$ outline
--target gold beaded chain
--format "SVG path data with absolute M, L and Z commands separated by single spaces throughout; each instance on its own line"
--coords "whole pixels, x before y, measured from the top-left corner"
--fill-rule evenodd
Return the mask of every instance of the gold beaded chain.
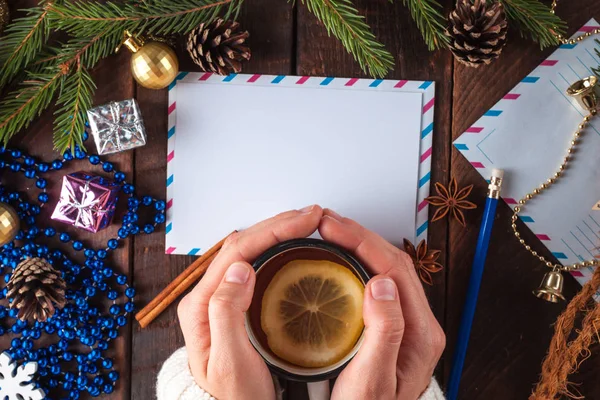
M 585 116 L 582 122 L 578 127 L 574 134 L 566 155 L 558 170 L 552 177 L 519 200 L 512 216 L 512 222 L 511 226 L 515 235 L 519 241 L 533 256 L 537 258 L 548 267 L 556 271 L 573 271 L 584 267 L 597 265 L 599 261 L 584 261 L 569 265 L 556 264 L 547 260 L 544 256 L 540 255 L 527 244 L 521 237 L 520 233 L 517 229 L 516 221 L 520 212 L 528 201 L 541 194 L 556 182 L 562 175 L 569 161 L 572 153 L 588 123 L 597 112 L 594 109 L 589 115 Z
M 544 256 L 540 255 L 527 244 L 517 229 L 516 221 L 520 212 L 528 201 L 541 194 L 551 186 L 561 177 L 569 162 L 572 154 L 584 130 L 591 120 L 597 113 L 597 109 L 587 109 L 591 113 L 584 117 L 583 121 L 579 124 L 578 128 L 575 132 L 568 148 L 567 153 L 557 172 L 554 173 L 552 177 L 519 200 L 511 219 L 512 221 L 511 227 L 515 236 L 528 252 L 554 271 L 573 271 L 585 267 L 599 265 L 600 261 L 596 260 L 583 261 L 575 264 L 567 265 L 558 264 L 548 260 Z M 573 39 L 567 39 L 557 33 L 556 36 L 563 44 L 574 44 L 596 34 L 600 34 L 600 27 Z M 552 0 L 551 11 L 554 15 L 558 0 Z
M 559 34 L 555 34 L 556 38 L 563 44 L 568 44 L 572 45 L 585 39 L 591 36 L 596 34 L 600 34 L 600 27 L 595 29 L 587 32 L 577 37 L 572 39 L 568 39 Z M 551 6 L 550 12 L 554 15 L 557 6 L 558 0 L 553 0 Z

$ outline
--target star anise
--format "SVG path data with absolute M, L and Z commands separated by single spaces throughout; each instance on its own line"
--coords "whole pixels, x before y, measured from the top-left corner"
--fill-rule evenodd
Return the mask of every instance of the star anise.
M 474 185 L 470 185 L 459 190 L 456 180 L 453 176 L 448 187 L 448 189 L 438 182 L 435 183 L 435 188 L 438 195 L 427 197 L 425 200 L 432 206 L 438 207 L 433 216 L 432 223 L 443 218 L 451 211 L 453 216 L 463 227 L 467 225 L 466 224 L 463 210 L 474 209 L 477 207 L 475 204 L 465 199 L 470 195 Z
M 417 248 L 408 240 L 404 238 L 404 251 L 412 258 L 415 268 L 417 271 L 421 280 L 425 283 L 431 286 L 433 282 L 431 274 L 436 273 L 442 270 L 443 266 L 439 263 L 437 261 L 441 253 L 439 250 L 429 250 L 425 240 L 423 240 L 418 244 Z

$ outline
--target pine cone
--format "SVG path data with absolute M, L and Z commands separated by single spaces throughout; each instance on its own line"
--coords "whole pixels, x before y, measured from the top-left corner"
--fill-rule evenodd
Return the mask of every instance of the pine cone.
M 227 75 L 231 73 L 239 73 L 242 69 L 242 61 L 251 59 L 251 52 L 249 47 L 243 45 L 245 41 L 249 36 L 248 31 L 241 32 L 239 23 L 232 21 L 225 21 L 222 19 L 218 19 L 208 25 L 202 23 L 188 34 L 187 50 L 193 61 L 205 72 L 213 72 L 222 75 Z
M 455 10 L 449 16 L 450 25 L 445 34 L 451 38 L 450 49 L 458 61 L 476 69 L 482 64 L 489 64 L 499 56 L 505 44 L 508 27 L 506 16 L 503 6 L 500 2 L 495 1 L 488 6 L 485 0 L 458 0 Z
M 8 292 L 7 297 L 11 300 L 10 307 L 19 309 L 18 318 L 22 320 L 33 320 L 44 322 L 53 315 L 55 311 L 55 307 L 62 308 L 65 304 L 65 289 L 66 285 L 60 274 L 45 259 L 39 258 L 28 258 L 20 263 L 15 269 L 7 285 Z

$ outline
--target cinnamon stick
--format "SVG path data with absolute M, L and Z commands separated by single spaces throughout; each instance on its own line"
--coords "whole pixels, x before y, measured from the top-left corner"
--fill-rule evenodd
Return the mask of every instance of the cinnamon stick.
M 203 255 L 197 259 L 180 274 L 151 301 L 141 310 L 134 316 L 143 328 L 147 326 L 184 292 L 196 282 L 203 275 L 218 253 L 227 238 L 230 234 L 208 250 Z

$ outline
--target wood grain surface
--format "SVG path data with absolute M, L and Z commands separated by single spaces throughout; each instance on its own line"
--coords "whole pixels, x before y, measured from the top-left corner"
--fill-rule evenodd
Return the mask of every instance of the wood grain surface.
M 474 184 L 472 199 L 480 208 L 466 213 L 467 227 L 463 228 L 456 222 L 441 221 L 430 225 L 429 246 L 442 251 L 441 261 L 447 268 L 434 277 L 434 286 L 426 288 L 431 306 L 447 334 L 448 346 L 435 374 L 443 384 L 448 376 L 456 334 L 482 214 L 486 185 L 479 175 L 450 144 L 458 136 L 546 57 L 552 50 L 543 51 L 513 30 L 509 34 L 509 44 L 498 61 L 489 66 L 473 70 L 456 63 L 448 51 L 429 52 L 402 1 L 372 0 L 354 0 L 356 6 L 396 60 L 396 68 L 388 75 L 390 79 L 434 80 L 436 84 L 434 141 L 432 164 L 432 182 L 447 183 L 453 175 L 461 185 Z M 539 283 L 546 269 L 523 250 L 512 235 L 509 208 L 502 202 L 499 209 L 490 247 L 459 397 L 468 400 L 526 399 L 531 392 L 552 334 L 552 324 L 565 305 L 552 305 L 534 298 L 531 292 Z M 249 44 L 253 53 L 252 60 L 243 67 L 246 73 L 288 74 L 351 77 L 365 76 L 347 52 L 298 1 L 295 5 L 282 0 L 255 0 L 244 5 L 240 22 L 251 34 Z M 144 89 L 135 84 L 129 72 L 129 54 L 124 52 L 101 62 L 94 72 L 98 88 L 93 104 L 135 97 L 139 102 L 148 134 L 148 144 L 141 148 L 109 157 L 133 182 L 139 194 L 165 198 L 167 122 L 167 92 Z M 161 365 L 172 352 L 184 345 L 174 304 L 146 329 L 141 329 L 133 319 L 110 350 L 122 377 L 111 399 L 147 400 L 155 397 L 155 379 Z M 126 241 L 110 258 L 116 269 L 128 274 L 137 291 L 136 301 L 140 309 L 193 261 L 193 257 L 164 255 L 164 229 L 152 235 L 140 235 Z M 13 145 L 47 161 L 56 158 L 51 142 L 52 110 L 47 112 L 13 141 Z M 596 345 L 592 357 L 581 365 L 581 372 L 571 379 L 587 399 L 600 399 L 599 349 Z M 592 17 L 600 18 L 600 3 L 596 0 L 579 0 L 559 4 L 558 13 L 567 20 L 572 32 Z M 63 229 L 95 247 L 103 246 L 110 237 L 114 237 L 118 225 L 114 225 L 96 235 L 60 225 Z M 306 385 L 286 382 L 284 396 L 290 400 L 306 400 Z M 197 71 L 180 43 L 178 50 L 182 70 Z M 539 253 L 551 256 L 526 228 L 522 227 L 525 237 Z M 63 172 L 51 175 L 49 191 L 56 198 Z M 571 298 L 580 287 L 569 276 L 564 293 Z M 27 191 L 34 190 L 22 185 L 23 181 L 4 176 L 2 181 Z M 34 5 L 34 0 L 12 1 L 11 11 Z M 8 348 L 11 336 L 0 336 L 0 349 Z M 447 12 L 453 7 L 453 0 L 440 0 Z M 233 100 L 225 106 L 235 113 L 236 107 L 244 107 Z M 82 162 L 71 169 L 90 169 L 89 163 Z

